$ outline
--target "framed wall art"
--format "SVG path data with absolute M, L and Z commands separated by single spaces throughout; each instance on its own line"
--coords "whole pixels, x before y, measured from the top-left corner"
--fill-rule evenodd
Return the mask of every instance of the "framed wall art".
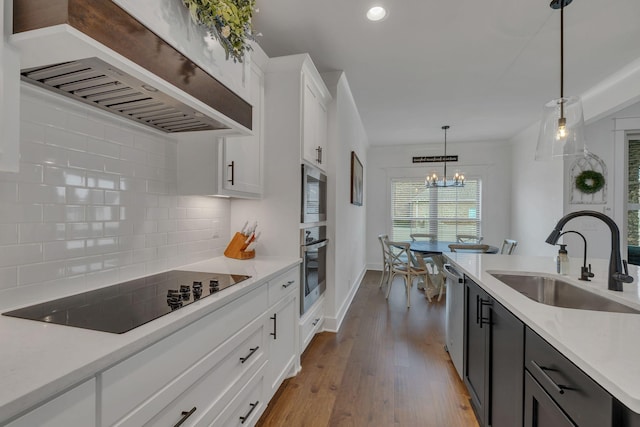
M 363 206 L 363 168 L 362 164 L 354 151 L 351 151 L 351 190 L 350 203 L 359 206 Z

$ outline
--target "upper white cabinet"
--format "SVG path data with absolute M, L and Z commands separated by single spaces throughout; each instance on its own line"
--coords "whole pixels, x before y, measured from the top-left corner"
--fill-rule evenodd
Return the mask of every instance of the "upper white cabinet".
M 220 145 L 220 154 L 224 165 L 220 168 L 221 176 L 222 194 L 251 197 L 259 197 L 262 193 L 263 125 L 264 76 L 262 70 L 253 62 L 251 69 L 250 83 L 251 101 L 253 106 L 252 123 L 253 135 L 238 137 L 228 137 L 223 139 Z
M 272 109 L 276 103 L 279 111 L 275 116 L 279 119 L 275 126 L 286 126 L 288 131 L 279 132 L 282 137 L 287 137 L 287 141 L 269 141 L 275 144 L 287 143 L 292 136 L 300 145 L 300 159 L 321 169 L 326 171 L 327 147 L 327 109 L 332 97 L 308 54 L 302 54 L 283 57 L 271 58 L 267 69 L 268 76 L 267 81 L 272 87 L 269 93 L 279 93 L 278 100 L 267 100 Z M 266 114 L 274 116 L 269 110 Z
M 302 141 L 303 159 L 310 163 L 315 165 L 325 171 L 327 139 L 327 113 L 326 98 L 323 93 L 322 88 L 312 76 L 313 72 L 308 69 L 303 70 L 303 85 L 302 128 Z
M 194 132 L 178 135 L 178 193 L 186 195 L 220 195 L 243 198 L 261 198 L 263 189 L 264 93 L 264 74 L 262 70 L 268 58 L 257 46 L 252 53 L 251 71 L 248 76 L 252 108 L 252 134 L 243 136 L 219 138 L 216 134 L 209 132 Z

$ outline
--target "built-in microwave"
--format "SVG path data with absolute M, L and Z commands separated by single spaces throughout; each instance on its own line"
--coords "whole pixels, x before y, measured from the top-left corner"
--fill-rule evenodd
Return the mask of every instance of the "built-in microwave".
M 327 177 L 320 170 L 310 165 L 302 164 L 302 184 L 301 188 L 302 192 L 301 223 L 311 223 L 315 222 L 326 221 L 327 205 Z

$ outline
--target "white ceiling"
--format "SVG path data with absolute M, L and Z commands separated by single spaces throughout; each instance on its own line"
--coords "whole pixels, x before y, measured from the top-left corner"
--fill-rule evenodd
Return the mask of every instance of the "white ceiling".
M 256 0 L 259 11 L 254 17 L 254 29 L 262 34 L 257 41 L 270 57 L 308 52 L 320 72 L 339 70 L 345 71 L 372 146 L 434 142 L 443 142 L 442 124 L 452 125 L 447 138 L 451 141 L 506 140 L 538 120 L 545 102 L 559 96 L 559 44 L 560 12 L 550 8 L 548 0 Z M 580 95 L 616 71 L 640 57 L 640 0 L 575 0 L 565 10 L 565 95 Z M 383 5 L 389 12 L 387 18 L 377 23 L 369 22 L 364 15 L 372 5 Z

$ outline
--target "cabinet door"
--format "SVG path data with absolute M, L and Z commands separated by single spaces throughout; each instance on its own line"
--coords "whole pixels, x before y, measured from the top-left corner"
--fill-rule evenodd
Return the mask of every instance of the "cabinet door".
M 524 427 L 575 427 L 575 425 L 555 403 L 539 384 L 534 380 L 528 372 L 525 373 L 525 412 Z
M 464 382 L 470 394 L 472 406 L 479 420 L 481 426 L 485 425 L 488 409 L 485 401 L 488 394 L 488 381 L 487 374 L 489 370 L 489 321 L 485 315 L 490 315 L 490 311 L 485 308 L 490 302 L 489 296 L 479 286 L 465 276 L 465 339 Z
M 222 169 L 223 177 L 221 181 L 224 193 L 232 195 L 242 195 L 235 192 L 244 193 L 248 196 L 260 196 L 262 192 L 262 154 L 263 146 L 262 142 L 263 92 L 264 85 L 262 71 L 256 66 L 252 66 L 250 79 L 251 101 L 253 105 L 252 120 L 252 126 L 253 134 L 249 136 L 225 138 L 222 144 L 222 156 L 223 160 Z
M 269 343 L 269 376 L 268 374 L 270 396 L 275 393 L 282 382 L 287 376 L 295 360 L 296 354 L 296 332 L 298 321 L 297 315 L 298 303 L 297 295 L 292 293 L 277 304 L 268 312 L 270 325 L 266 328 L 269 333 L 268 339 Z
M 493 427 L 509 427 L 522 425 L 523 409 L 522 401 L 524 364 L 524 324 L 505 308 L 493 299 L 490 309 L 491 314 L 490 363 L 490 391 L 489 416 L 487 424 Z
M 318 129 L 319 101 L 318 96 L 311 80 L 303 76 L 303 81 L 304 89 L 303 93 L 302 136 L 302 144 L 303 158 L 314 165 L 319 165 L 320 156 L 318 138 Z

